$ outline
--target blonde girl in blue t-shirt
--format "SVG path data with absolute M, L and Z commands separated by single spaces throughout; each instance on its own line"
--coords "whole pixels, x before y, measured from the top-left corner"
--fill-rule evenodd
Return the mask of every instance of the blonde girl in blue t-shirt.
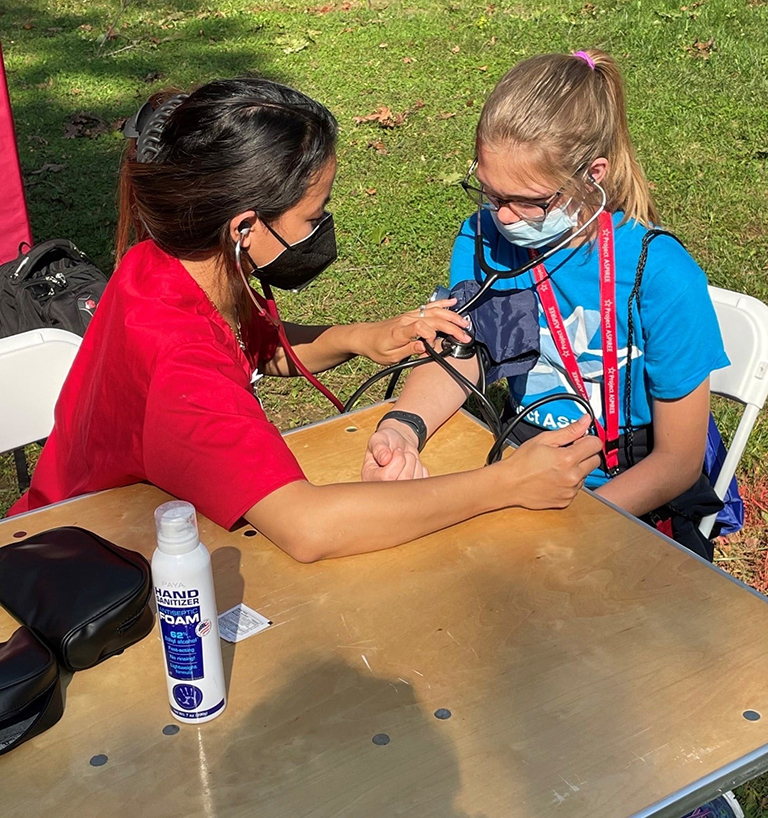
M 601 250 L 597 230 L 613 235 L 615 262 L 615 335 L 618 374 L 609 397 L 617 420 L 619 467 L 595 469 L 585 483 L 607 499 L 637 516 L 652 512 L 693 486 L 701 474 L 707 436 L 710 372 L 728 364 L 704 273 L 675 238 L 661 234 L 647 247 L 647 263 L 639 282 L 636 273 L 645 234 L 660 221 L 644 174 L 634 155 L 626 118 L 623 84 L 616 62 L 603 51 L 591 50 L 570 55 L 550 54 L 523 60 L 504 76 L 485 103 L 476 132 L 476 158 L 464 185 L 478 209 L 461 227 L 451 260 L 451 286 L 483 282 L 487 276 L 477 260 L 475 239 L 480 218 L 485 269 L 516 270 L 534 255 L 563 244 L 545 263 L 541 283 L 533 271 L 495 283 L 494 292 L 527 289 L 535 294 L 532 323 L 537 326 L 539 355 L 526 364 L 497 369 L 509 380 L 511 410 L 516 412 L 543 396 L 582 391 L 603 429 L 608 421 L 604 369 L 606 357 L 603 333 L 605 299 L 600 288 Z M 468 394 L 437 366 L 423 366 L 412 372 L 395 407 L 418 418 L 386 418 L 369 441 L 362 476 L 369 480 L 409 479 L 426 473 L 419 459 L 418 417 L 430 435 L 460 408 Z M 565 398 L 525 415 L 522 437 L 566 426 L 584 415 L 584 408 Z M 513 354 L 515 327 L 504 325 L 503 294 L 482 322 L 475 322 L 478 336 L 498 362 L 506 352 Z M 578 369 L 576 378 L 564 359 L 561 339 L 542 305 L 543 283 L 547 282 Z M 450 361 L 467 377 L 477 382 L 479 372 L 477 358 Z M 631 366 L 631 390 L 627 391 L 626 366 Z M 489 328 L 488 315 L 498 316 Z

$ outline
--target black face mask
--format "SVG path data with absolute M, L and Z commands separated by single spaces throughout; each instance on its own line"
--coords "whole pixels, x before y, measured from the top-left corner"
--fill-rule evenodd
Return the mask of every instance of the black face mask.
M 331 264 L 337 259 L 337 252 L 333 216 L 329 213 L 323 216 L 322 220 L 308 236 L 291 246 L 276 232 L 268 224 L 264 223 L 268 230 L 287 248 L 272 261 L 260 267 L 250 259 L 253 266 L 253 275 L 262 282 L 280 289 L 298 291 L 305 288 Z

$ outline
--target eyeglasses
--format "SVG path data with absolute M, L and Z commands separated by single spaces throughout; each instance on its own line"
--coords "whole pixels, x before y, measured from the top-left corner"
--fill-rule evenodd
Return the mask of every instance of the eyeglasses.
M 504 207 L 510 208 L 518 218 L 530 223 L 541 223 L 546 217 L 548 212 L 557 201 L 562 197 L 564 191 L 562 187 L 550 196 L 540 199 L 528 199 L 521 197 L 513 197 L 504 199 L 488 194 L 475 174 L 478 162 L 475 157 L 464 179 L 460 184 L 472 202 L 478 207 L 492 211 L 497 211 Z M 575 171 L 574 176 L 586 166 L 582 165 Z

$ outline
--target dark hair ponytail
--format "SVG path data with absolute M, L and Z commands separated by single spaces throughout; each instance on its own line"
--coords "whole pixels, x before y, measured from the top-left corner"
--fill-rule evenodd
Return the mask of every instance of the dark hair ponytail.
M 296 90 L 265 79 L 245 78 L 214 81 L 196 90 L 173 111 L 161 131 L 157 156 L 150 162 L 137 162 L 134 141 L 128 146 L 121 170 L 119 216 L 116 240 L 116 260 L 118 264 L 132 240 L 153 239 L 166 254 L 185 259 L 200 259 L 220 255 L 237 303 L 242 305 L 245 294 L 234 266 L 234 249 L 229 234 L 229 221 L 238 213 L 252 209 L 267 223 L 278 218 L 302 199 L 313 179 L 335 152 L 337 121 L 324 106 Z

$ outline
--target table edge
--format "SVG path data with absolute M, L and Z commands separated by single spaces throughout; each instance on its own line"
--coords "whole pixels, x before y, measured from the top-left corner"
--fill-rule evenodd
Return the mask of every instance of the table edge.
M 768 744 L 765 744 L 750 753 L 718 769 L 672 794 L 631 815 L 627 818 L 680 818 L 681 814 L 685 815 L 707 801 L 768 771 Z

